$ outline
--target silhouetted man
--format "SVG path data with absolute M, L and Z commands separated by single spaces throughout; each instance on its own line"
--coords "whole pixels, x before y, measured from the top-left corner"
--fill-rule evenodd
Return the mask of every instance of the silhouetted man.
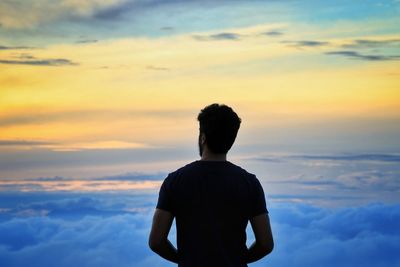
M 201 159 L 190 163 L 169 174 L 162 183 L 149 239 L 149 245 L 151 249 L 162 257 L 177 264 L 181 267 L 226 267 L 242 267 L 263 257 L 271 252 L 273 248 L 273 240 L 263 188 L 255 175 L 232 163 L 226 159 L 226 154 L 232 146 L 236 138 L 240 126 L 241 120 L 231 108 L 225 105 L 213 104 L 203 108 L 197 118 L 200 125 L 200 130 L 198 142 Z M 167 238 L 174 218 L 176 218 L 177 240 L 177 250 Z M 248 249 L 246 245 L 246 228 L 249 220 L 255 235 L 255 241 Z

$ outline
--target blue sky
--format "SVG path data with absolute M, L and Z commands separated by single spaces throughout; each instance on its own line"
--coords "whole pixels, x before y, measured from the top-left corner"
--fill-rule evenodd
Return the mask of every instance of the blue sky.
M 397 0 L 375 1 L 323 1 L 317 0 L 304 2 L 291 0 L 283 1 L 224 1 L 171 1 L 145 0 L 133 1 L 129 0 L 89 1 L 85 4 L 70 0 L 42 1 L 6 1 L 1 4 L 2 14 L 0 33 L 6 42 L 11 45 L 28 46 L 46 45 L 65 42 L 80 42 L 137 36 L 156 38 L 162 36 L 198 32 L 202 32 L 230 28 L 246 27 L 259 24 L 271 23 L 282 24 L 276 30 L 292 31 L 296 24 L 305 25 L 317 25 L 321 27 L 327 27 L 332 24 L 348 23 L 355 26 L 359 23 L 367 23 L 368 21 L 385 22 L 385 27 L 362 27 L 358 29 L 359 34 L 371 33 L 388 34 L 397 34 L 398 30 L 396 26 L 400 5 Z M 345 37 L 346 31 L 337 35 Z M 287 28 L 282 25 L 286 24 L 293 25 Z

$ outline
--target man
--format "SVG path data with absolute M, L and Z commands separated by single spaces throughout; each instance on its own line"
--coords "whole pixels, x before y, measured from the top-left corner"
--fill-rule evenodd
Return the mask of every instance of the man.
M 203 108 L 197 118 L 200 125 L 200 130 L 198 142 L 201 159 L 190 163 L 169 174 L 163 182 L 160 189 L 158 201 L 149 238 L 149 245 L 151 249 L 162 257 L 177 264 L 181 267 L 229 267 L 242 267 L 263 257 L 271 252 L 273 248 L 273 240 L 263 188 L 256 176 L 227 160 L 225 156 L 235 141 L 240 126 L 241 120 L 231 108 L 225 105 L 213 104 Z M 177 239 L 177 250 L 167 238 L 174 218 L 176 219 Z M 255 241 L 248 249 L 246 245 L 246 228 L 249 220 L 255 236 Z

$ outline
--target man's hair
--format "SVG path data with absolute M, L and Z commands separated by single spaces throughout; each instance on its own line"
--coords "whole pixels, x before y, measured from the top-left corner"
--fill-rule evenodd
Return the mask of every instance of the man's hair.
M 206 138 L 206 142 L 208 147 L 213 153 L 222 154 L 226 154 L 232 146 L 236 138 L 238 131 L 240 127 L 241 120 L 231 107 L 221 104 L 214 103 L 205 107 L 198 115 L 197 119 L 200 125 L 200 133 L 204 133 Z

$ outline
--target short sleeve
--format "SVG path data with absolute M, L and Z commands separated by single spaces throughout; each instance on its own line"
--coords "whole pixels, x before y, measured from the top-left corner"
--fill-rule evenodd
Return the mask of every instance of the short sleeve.
M 159 193 L 158 201 L 156 207 L 156 208 L 171 212 L 171 213 L 175 214 L 174 209 L 173 195 L 171 191 L 170 181 L 169 174 L 164 180 L 160 188 Z
M 252 184 L 253 187 L 251 191 L 252 193 L 251 198 L 250 196 L 251 201 L 250 206 L 249 218 L 252 218 L 256 216 L 261 214 L 266 213 L 268 214 L 268 210 L 267 210 L 265 197 L 263 189 L 261 184 L 258 179 L 254 176 L 254 181 Z

